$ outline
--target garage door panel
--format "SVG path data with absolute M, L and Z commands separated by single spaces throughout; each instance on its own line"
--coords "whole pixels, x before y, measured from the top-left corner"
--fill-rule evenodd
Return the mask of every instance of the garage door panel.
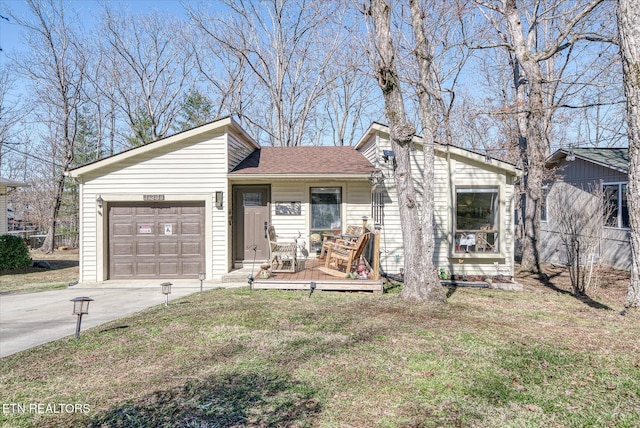
M 183 242 L 181 246 L 181 254 L 184 256 L 195 256 L 201 254 L 202 250 L 201 245 L 198 243 L 191 243 Z
M 178 256 L 178 243 L 176 242 L 160 242 L 159 245 L 159 254 L 164 256 L 169 255 L 173 255 Z
M 158 210 L 158 216 L 161 218 L 168 216 L 174 217 L 179 214 L 179 211 L 177 207 L 159 207 Z
M 112 254 L 115 256 L 132 256 L 134 255 L 133 248 L 133 244 L 131 243 L 117 243 L 113 245 L 113 249 Z
M 147 216 L 151 218 L 155 217 L 157 209 L 151 206 L 136 206 L 133 212 L 134 215 L 139 218 L 142 217 Z
M 153 261 L 148 262 L 136 262 L 135 267 L 136 265 L 136 273 L 135 271 L 136 276 L 152 276 L 156 274 L 157 268 L 157 263 Z
M 202 232 L 201 227 L 202 225 L 198 222 L 182 222 L 181 227 L 181 234 L 184 235 L 200 235 Z
M 134 209 L 132 207 L 114 206 L 110 208 L 110 212 L 115 216 L 119 216 L 126 215 L 130 216 L 134 213 Z
M 126 224 L 118 223 L 120 224 L 115 224 L 113 228 L 113 234 L 117 236 L 131 236 L 133 232 L 133 228 L 131 224 Z
M 199 275 L 197 274 L 202 271 L 201 268 L 200 264 L 196 262 L 183 262 L 182 266 L 182 270 L 185 275 L 195 276 Z
M 109 279 L 144 278 L 197 278 L 199 273 L 205 270 L 205 244 L 204 234 L 205 212 L 204 202 L 115 202 L 109 204 Z
M 136 245 L 136 251 L 135 255 L 140 256 L 154 256 L 156 253 L 156 243 L 154 242 L 137 242 Z
M 175 262 L 161 262 L 163 263 L 159 263 L 159 267 L 160 275 L 169 276 L 181 276 L 178 267 L 179 267 L 179 263 Z
M 132 276 L 134 272 L 133 263 L 129 262 L 118 262 L 114 264 L 113 271 L 113 276 L 118 277 L 128 277 Z
M 183 206 L 185 207 L 181 207 L 181 214 L 184 215 L 190 215 L 188 214 L 198 215 L 200 214 L 199 209 L 199 207 L 191 206 L 193 207 Z

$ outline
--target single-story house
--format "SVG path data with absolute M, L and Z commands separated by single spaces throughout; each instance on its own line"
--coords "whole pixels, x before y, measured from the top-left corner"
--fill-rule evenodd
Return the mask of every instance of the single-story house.
M 29 186 L 25 183 L 16 181 L 0 177 L 0 235 L 8 233 L 8 211 L 7 196 L 10 190 L 20 187 L 24 187 Z
M 547 160 L 546 164 L 554 177 L 545 188 L 545 201 L 542 206 L 541 217 L 541 243 L 540 248 L 541 261 L 562 264 L 567 263 L 567 253 L 559 233 L 559 219 L 555 218 L 550 208 L 555 203 L 570 203 L 588 210 L 588 204 L 600 204 L 601 200 L 595 200 L 593 194 L 597 188 L 610 207 L 603 226 L 595 231 L 599 242 L 590 256 L 596 258 L 602 264 L 621 269 L 629 270 L 631 266 L 631 250 L 629 236 L 629 216 L 627 204 L 627 191 L 629 156 L 628 148 L 574 148 L 557 150 Z
M 348 225 L 360 225 L 366 216 L 370 225 L 380 224 L 381 265 L 385 271 L 397 273 L 403 266 L 404 257 L 397 199 L 392 177 L 394 161 L 387 127 L 374 123 L 354 147 L 316 146 L 294 147 L 261 147 L 233 118 L 227 117 L 74 169 L 69 174 L 80 182 L 80 282 L 99 282 L 112 279 L 163 278 L 198 278 L 198 272 L 205 272 L 208 279 L 217 279 L 243 264 L 268 260 L 266 227 L 273 224 L 280 240 L 299 238 L 306 245 L 299 250 L 313 258 L 320 249 L 322 233 L 343 233 Z M 436 212 L 436 251 L 434 261 L 438 267 L 454 274 L 513 275 L 514 265 L 514 186 L 518 173 L 515 166 L 456 147 L 437 145 L 435 170 Z M 421 139 L 415 137 L 415 182 L 420 183 Z

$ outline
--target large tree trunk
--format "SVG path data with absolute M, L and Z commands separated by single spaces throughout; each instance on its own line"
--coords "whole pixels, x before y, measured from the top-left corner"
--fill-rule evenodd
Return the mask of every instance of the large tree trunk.
M 515 0 L 506 0 L 504 12 L 507 23 L 507 29 L 514 48 L 514 59 L 512 65 L 514 69 L 514 82 L 516 86 L 518 99 L 518 121 L 520 136 L 520 149 L 524 156 L 524 180 L 525 198 L 523 210 L 524 229 L 521 268 L 526 271 L 540 272 L 539 239 L 540 206 L 542 195 L 542 183 L 545 165 L 544 163 L 549 151 L 547 142 L 545 138 L 544 119 L 544 103 L 542 91 L 543 77 L 538 59 L 529 52 Z M 524 92 L 528 88 L 528 97 Z
M 436 130 L 433 101 L 435 92 L 433 83 L 433 56 L 431 46 L 426 38 L 423 26 L 423 14 L 418 0 L 410 0 L 412 24 L 416 41 L 415 55 L 418 63 L 419 79 L 417 90 L 423 133 L 423 156 L 424 170 L 422 183 L 423 201 L 421 225 L 422 229 L 422 241 L 424 282 L 420 288 L 420 297 L 431 301 L 446 302 L 446 293 L 440 283 L 436 268 L 432 262 L 435 250 L 434 227 L 434 163 L 435 155 L 434 146 Z
M 399 77 L 396 67 L 390 27 L 390 6 L 383 0 L 372 0 L 370 11 L 374 26 L 376 46 L 379 57 L 376 73 L 385 103 L 385 113 L 389 121 L 391 145 L 395 154 L 396 164 L 394 175 L 394 180 L 397 191 L 405 259 L 405 271 L 404 284 L 401 294 L 402 298 L 427 300 L 439 303 L 446 303 L 446 298 L 434 284 L 432 272 L 435 272 L 432 259 L 433 249 L 432 245 L 430 256 L 427 256 L 428 249 L 423 247 L 424 243 L 423 237 L 425 232 L 419 220 L 419 212 L 411 169 L 411 145 L 415 132 L 415 127 L 407 120 Z
M 627 102 L 627 112 L 629 147 L 629 169 L 627 193 L 630 225 L 630 237 L 632 256 L 631 280 L 628 290 L 625 306 L 629 308 L 640 308 L 640 236 L 638 232 L 640 225 L 640 0 L 619 0 L 618 18 L 624 78 L 624 85 Z

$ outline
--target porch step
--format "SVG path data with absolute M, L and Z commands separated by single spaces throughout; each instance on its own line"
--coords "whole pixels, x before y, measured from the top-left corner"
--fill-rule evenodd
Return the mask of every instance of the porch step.
M 221 279 L 223 283 L 230 283 L 247 282 L 249 275 L 253 274 L 254 278 L 260 270 L 260 266 L 254 266 L 253 268 L 250 266 L 246 266 L 239 269 L 233 270 L 226 274 L 222 275 Z
M 376 280 L 318 280 L 313 282 L 315 286 L 314 290 L 335 291 L 367 291 L 381 294 L 384 290 L 382 281 Z M 311 291 L 311 281 L 301 280 L 282 280 L 270 279 L 264 280 L 258 279 L 253 285 L 254 289 L 300 290 L 307 290 Z

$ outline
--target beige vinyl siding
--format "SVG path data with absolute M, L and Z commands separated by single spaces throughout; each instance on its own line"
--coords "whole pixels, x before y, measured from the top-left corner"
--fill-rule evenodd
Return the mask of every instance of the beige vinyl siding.
M 374 133 L 364 144 L 358 151 L 363 154 L 371 164 L 375 165 L 381 151 L 380 147 L 376 143 L 379 138 L 378 133 Z
M 228 133 L 228 167 L 227 171 L 231 171 L 241 162 L 256 149 L 248 143 L 245 139 L 238 135 L 233 133 Z
M 368 182 L 306 181 L 283 181 L 272 183 L 271 190 L 272 194 L 271 223 L 275 226 L 279 239 L 288 240 L 299 238 L 305 243 L 307 250 L 309 250 L 310 210 L 309 204 L 311 187 L 342 187 L 342 230 L 344 231 L 348 225 L 361 225 L 363 216 L 370 217 L 371 187 Z M 301 216 L 275 215 L 275 206 L 277 202 L 293 202 L 301 201 Z M 309 255 L 315 258 L 315 253 Z
M 273 183 L 271 187 L 271 222 L 274 226 L 279 239 L 288 240 L 297 239 L 300 233 L 300 238 L 308 242 L 308 234 L 306 221 L 308 210 L 308 187 L 303 181 L 293 182 L 285 181 Z M 275 210 L 276 202 L 301 202 L 301 215 L 276 215 Z
M 496 275 L 498 271 L 494 263 L 499 263 L 499 273 L 512 275 L 514 271 L 514 228 L 513 224 L 514 194 L 513 177 L 508 177 L 504 172 L 488 163 L 483 163 L 459 156 L 451 156 L 454 177 L 451 183 L 455 186 L 475 186 L 498 187 L 500 206 L 499 210 L 500 234 L 499 253 L 495 255 L 491 254 L 485 257 L 480 253 L 476 253 L 474 257 L 458 256 L 451 253 L 449 263 L 445 265 L 445 258 L 441 257 L 437 266 L 448 268 L 450 272 L 457 274 L 474 275 Z M 450 197 L 455 198 L 455 187 Z M 450 229 L 453 230 L 453 220 L 452 217 Z M 447 253 L 450 254 L 451 245 L 447 249 Z M 455 204 L 452 198 L 451 207 Z M 451 217 L 454 215 L 452 207 Z
M 197 142 L 180 142 L 132 157 L 83 177 L 82 207 L 81 211 L 83 228 L 80 257 L 82 266 L 81 281 L 98 281 L 106 279 L 106 272 L 100 271 L 106 257 L 106 222 L 104 214 L 109 201 L 142 201 L 144 195 L 156 194 L 163 195 L 167 201 L 192 199 L 205 201 L 207 207 L 211 207 L 213 191 L 224 190 L 224 207 L 209 209 L 207 245 L 207 263 L 208 278 L 220 276 L 228 271 L 229 259 L 227 245 L 210 246 L 211 242 L 228 242 L 227 237 L 228 232 L 226 208 L 229 194 L 226 183 L 227 141 L 225 134 L 219 133 L 208 140 Z M 106 201 L 101 214 L 97 213 L 96 199 L 99 194 Z
M 501 274 L 512 275 L 514 266 L 513 200 L 514 194 L 513 177 L 494 165 L 466 157 L 448 150 L 447 146 L 442 146 L 436 152 L 434 163 L 434 232 L 435 244 L 434 263 L 437 268 L 441 267 L 458 274 L 479 275 L 493 275 L 497 274 L 494 262 L 498 262 Z M 453 226 L 455 185 L 494 186 L 500 189 L 500 211 L 501 253 L 483 258 L 479 256 L 459 258 L 451 252 L 454 247 Z M 397 194 L 393 179 L 392 161 L 386 163 L 379 158 L 379 166 L 386 178 L 384 185 L 388 194 L 385 199 L 384 220 L 381 238 L 381 259 L 383 268 L 390 272 L 396 272 L 404 266 L 404 252 Z M 423 153 L 420 145 L 416 145 L 416 150 L 412 152 L 412 168 L 419 207 L 423 201 L 421 192 Z M 392 149 L 388 136 L 382 133 L 377 133 L 377 153 Z M 360 150 L 370 149 L 367 141 Z

